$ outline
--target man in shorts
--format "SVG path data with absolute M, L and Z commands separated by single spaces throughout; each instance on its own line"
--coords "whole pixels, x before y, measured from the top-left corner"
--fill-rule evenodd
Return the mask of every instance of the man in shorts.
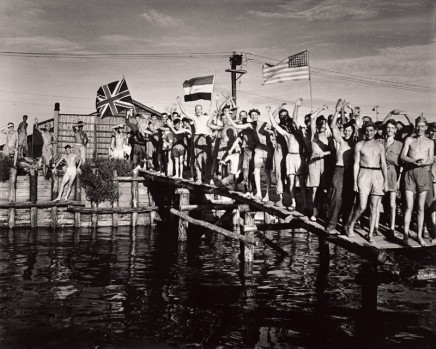
M 71 192 L 72 186 L 76 178 L 78 170 L 80 170 L 80 167 L 82 164 L 81 158 L 76 154 L 71 152 L 71 146 L 66 144 L 65 149 L 66 154 L 63 154 L 59 159 L 55 165 L 55 170 L 63 160 L 66 162 L 66 169 L 59 188 L 59 194 L 57 198 L 52 201 L 56 202 L 60 201 L 65 187 L 68 183 L 68 185 L 64 201 L 68 201 L 68 198 Z
M 127 142 L 128 141 L 127 136 L 123 131 L 124 127 L 124 124 L 120 124 L 112 127 L 114 133 L 111 138 L 111 144 L 109 150 L 109 157 L 115 159 L 125 159 L 129 157 L 131 149 Z
M 21 157 L 26 156 L 28 155 L 27 134 L 28 123 L 27 122 L 28 117 L 27 115 L 23 115 L 23 121 L 19 124 L 17 129 L 18 133 L 18 156 Z
M 6 140 L 5 144 L 3 148 L 3 155 L 6 157 L 11 157 L 18 153 L 18 134 L 14 129 L 14 125 L 11 121 L 6 126 L 1 129 L 2 132 L 6 134 Z
M 418 242 L 423 246 L 427 246 L 422 236 L 424 219 L 424 209 L 427 193 L 430 189 L 430 180 L 429 167 L 434 163 L 434 142 L 426 137 L 427 123 L 425 117 L 417 117 L 415 124 L 415 133 L 413 136 L 406 138 L 401 155 L 401 160 L 405 163 L 404 167 L 405 171 L 404 177 L 406 204 L 406 210 L 404 216 L 404 239 L 406 242 L 409 236 L 409 231 L 415 195 L 418 196 L 417 220 L 418 226 Z
M 195 132 L 193 138 L 194 160 L 195 161 L 196 179 L 197 183 L 202 183 L 202 172 L 207 173 L 208 162 L 211 160 L 211 149 L 210 130 L 207 126 L 208 118 L 207 114 L 203 113 L 202 105 L 195 105 L 195 114 L 191 115 L 187 113 L 182 104 L 180 97 L 177 97 L 177 101 L 179 105 L 181 111 L 186 117 L 190 119 L 194 122 Z
M 368 239 L 370 243 L 374 242 L 373 236 L 377 213 L 381 198 L 388 190 L 386 154 L 383 144 L 375 140 L 376 127 L 374 122 L 368 121 L 363 127 L 365 140 L 361 141 L 356 144 L 354 155 L 354 166 L 353 170 L 354 178 L 354 190 L 358 192 L 359 198 L 358 202 L 354 205 L 352 213 L 345 227 L 345 230 L 348 237 L 354 237 L 354 226 L 367 207 L 368 199 L 370 196 L 370 223 Z

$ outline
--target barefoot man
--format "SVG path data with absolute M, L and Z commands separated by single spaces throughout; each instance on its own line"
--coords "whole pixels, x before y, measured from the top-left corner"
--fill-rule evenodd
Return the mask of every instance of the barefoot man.
M 354 237 L 354 226 L 367 207 L 368 197 L 370 197 L 370 223 L 368 241 L 372 244 L 374 241 L 373 236 L 378 206 L 381 198 L 388 190 L 387 171 L 385 152 L 384 146 L 374 138 L 376 131 L 376 127 L 374 122 L 370 121 L 363 125 L 365 140 L 361 141 L 356 144 L 354 156 L 354 166 L 353 170 L 354 178 L 354 190 L 358 192 L 359 198 L 358 203 L 355 204 L 353 211 L 345 228 L 348 237 Z
M 405 185 L 406 207 L 404 218 L 404 240 L 407 241 L 409 234 L 409 230 L 415 194 L 418 196 L 418 206 L 417 210 L 418 214 L 417 220 L 418 224 L 418 242 L 423 246 L 427 246 L 422 236 L 424 217 L 424 207 L 428 190 L 430 189 L 430 183 L 429 166 L 433 165 L 434 157 L 434 142 L 426 137 L 427 123 L 425 117 L 417 117 L 415 125 L 415 133 L 413 136 L 406 138 L 401 155 L 401 159 L 405 164 Z
M 68 184 L 66 195 L 64 200 L 67 201 L 69 196 L 71 192 L 72 186 L 76 178 L 78 170 L 79 170 L 82 163 L 81 158 L 75 153 L 71 153 L 71 145 L 66 145 L 65 150 L 66 154 L 62 155 L 55 166 L 56 169 L 63 160 L 66 162 L 66 167 L 64 175 L 59 189 L 59 193 L 58 197 L 53 201 L 57 202 L 60 201 L 62 195 L 64 190 L 64 187 Z
M 88 140 L 87 134 L 83 131 L 83 127 L 84 125 L 83 121 L 78 121 L 76 125 L 74 127 L 73 125 L 74 139 L 75 137 L 74 152 L 79 156 L 80 156 L 82 163 L 85 163 L 86 157 L 86 151 L 85 147 L 86 147 L 89 141 Z

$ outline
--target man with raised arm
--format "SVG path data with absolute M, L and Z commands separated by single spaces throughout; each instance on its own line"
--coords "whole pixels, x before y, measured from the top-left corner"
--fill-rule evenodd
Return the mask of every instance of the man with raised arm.
M 311 153 L 308 162 L 308 173 L 306 185 L 310 190 L 312 207 L 313 213 L 312 211 L 311 221 L 316 221 L 324 198 L 324 190 L 329 187 L 331 178 L 331 155 L 333 147 L 333 139 L 331 136 L 326 119 L 323 115 L 318 115 L 328 107 L 324 105 L 317 110 L 311 115 L 310 128 L 310 137 L 309 135 Z
M 15 154 L 18 154 L 18 134 L 14 129 L 14 125 L 11 121 L 6 126 L 0 129 L 0 131 L 6 134 L 6 140 L 5 144 L 3 148 L 3 154 L 6 158 L 7 157 L 15 156 Z
M 370 121 L 363 125 L 365 140 L 361 141 L 356 144 L 354 155 L 354 166 L 353 170 L 354 178 L 354 190 L 358 192 L 359 198 L 358 202 L 354 206 L 353 211 L 349 219 L 345 228 L 348 237 L 354 237 L 354 226 L 367 207 L 368 198 L 370 197 L 370 223 L 368 239 L 370 243 L 374 242 L 373 236 L 377 212 L 381 197 L 388 191 L 387 170 L 385 151 L 384 146 L 375 139 L 376 128 L 374 122 Z
M 65 187 L 68 183 L 68 185 L 64 201 L 68 201 L 68 198 L 71 192 L 72 186 L 73 185 L 77 175 L 77 172 L 82 164 L 81 158 L 76 154 L 71 152 L 71 148 L 70 145 L 65 145 L 65 152 L 67 153 L 62 155 L 55 165 L 55 170 L 63 160 L 66 164 L 65 172 L 60 185 L 58 197 L 52 201 L 56 202 L 60 201 Z
M 291 205 L 288 210 L 292 211 L 296 209 L 295 188 L 298 183 L 301 187 L 304 207 L 306 210 L 305 175 L 305 169 L 306 165 L 304 144 L 302 144 L 302 140 L 299 134 L 298 115 L 298 109 L 302 104 L 302 99 L 298 99 L 295 105 L 292 119 L 286 120 L 283 116 L 280 123 L 278 123 L 271 112 L 271 108 L 267 107 L 271 123 L 273 127 L 286 143 L 281 146 L 286 152 L 282 154 L 285 161 L 284 165 L 289 184 L 289 191 L 291 195 Z M 282 201 L 282 190 L 280 193 L 278 188 L 277 190 L 280 197 L 279 205 Z M 281 142 L 277 138 L 277 143 Z M 282 111 L 281 109 L 279 116 Z
M 337 121 L 339 112 L 345 106 L 345 100 L 339 99 L 336 106 L 331 125 L 332 132 L 335 142 L 336 160 L 332 183 L 329 189 L 329 198 L 328 221 L 326 232 L 330 234 L 335 232 L 340 213 L 342 211 L 343 222 L 346 222 L 352 209 L 354 199 L 353 188 L 353 155 L 355 143 L 354 138 L 355 130 L 355 126 L 353 122 L 348 122 L 343 125 L 343 136 L 338 127 Z
M 273 154 L 274 150 L 271 136 L 273 132 L 267 123 L 258 121 L 260 114 L 259 110 L 255 109 L 251 109 L 248 114 L 252 121 L 241 125 L 235 123 L 230 117 L 229 121 L 235 129 L 250 129 L 255 130 L 253 134 L 256 140 L 254 150 L 254 177 L 256 188 L 256 194 L 254 198 L 257 200 L 261 200 L 264 202 L 269 202 L 269 193 L 271 185 L 271 173 L 273 166 Z M 260 172 L 262 165 L 264 165 L 266 182 L 267 187 L 265 196 L 262 199 L 261 190 L 261 179 Z
M 210 130 L 207 126 L 208 118 L 207 114 L 203 114 L 203 110 L 201 105 L 195 105 L 195 114 L 191 115 L 187 113 L 182 104 L 180 97 L 177 97 L 177 101 L 179 105 L 181 111 L 185 116 L 193 121 L 195 125 L 195 133 L 193 139 L 194 156 L 196 175 L 197 176 L 196 181 L 201 184 L 202 180 L 202 170 L 206 173 L 207 170 L 208 160 L 210 160 L 211 154 Z
M 35 127 L 40 133 L 43 140 L 42 155 L 43 174 L 46 175 L 52 159 L 54 153 L 53 149 L 53 145 L 56 140 L 54 136 L 53 132 L 51 132 L 51 128 L 48 122 L 43 129 L 38 124 L 38 119 L 35 119 Z
M 86 147 L 89 141 L 88 140 L 87 134 L 83 131 L 83 127 L 84 125 L 83 121 L 78 121 L 76 125 L 74 127 L 73 125 L 74 139 L 75 137 L 74 152 L 79 156 L 80 156 L 82 164 L 84 164 L 86 160 L 86 151 L 85 147 Z
M 429 167 L 433 164 L 434 158 L 434 146 L 433 141 L 427 138 L 425 133 L 427 129 L 427 120 L 423 117 L 417 117 L 415 124 L 415 133 L 413 136 L 406 138 L 401 155 L 401 160 L 405 163 L 404 167 L 405 171 L 404 178 L 405 185 L 406 207 L 404 218 L 404 240 L 407 241 L 409 234 L 409 230 L 415 195 L 418 197 L 418 215 L 417 219 L 418 225 L 418 242 L 423 246 L 427 246 L 422 236 L 424 217 L 424 207 L 428 190 L 430 189 L 430 182 Z
M 114 133 L 111 138 L 111 144 L 109 150 L 109 157 L 115 159 L 125 159 L 130 156 L 131 149 L 127 143 L 128 139 L 126 134 L 124 132 L 124 124 L 120 124 L 112 127 Z

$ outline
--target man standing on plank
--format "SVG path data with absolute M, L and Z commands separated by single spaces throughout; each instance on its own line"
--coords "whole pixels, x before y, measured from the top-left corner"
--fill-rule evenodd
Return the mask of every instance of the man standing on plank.
M 46 123 L 45 128 L 40 128 L 38 124 L 38 119 L 35 119 L 35 127 L 41 134 L 41 136 L 43 140 L 42 155 L 42 159 L 43 171 L 44 177 L 47 173 L 48 169 L 50 165 L 50 161 L 52 160 L 54 152 L 53 151 L 53 145 L 56 141 L 53 133 L 51 130 L 50 124 Z
M 197 183 L 202 183 L 202 172 L 208 173 L 207 172 L 208 161 L 211 159 L 211 151 L 210 130 L 207 126 L 208 118 L 207 114 L 203 113 L 202 105 L 195 105 L 195 114 L 191 115 L 187 113 L 182 104 L 180 97 L 177 97 L 177 101 L 179 105 L 181 111 L 186 117 L 190 119 L 194 122 L 195 132 L 193 139 L 194 157 L 196 174 L 197 178 L 196 179 Z
M 425 117 L 417 117 L 415 125 L 415 133 L 413 136 L 406 138 L 401 155 L 401 159 L 405 164 L 405 173 L 404 177 L 405 185 L 406 207 L 404 218 L 404 240 L 407 241 L 409 234 L 409 230 L 415 195 L 418 195 L 418 206 L 417 210 L 418 214 L 417 220 L 418 224 L 418 242 L 423 246 L 427 246 L 422 236 L 424 217 L 424 209 L 427 193 L 430 188 L 430 182 L 429 167 L 434 163 L 434 142 L 426 137 L 427 123 Z
M 385 150 L 383 145 L 375 139 L 376 127 L 374 122 L 370 121 L 363 125 L 365 140 L 357 143 L 355 149 L 354 156 L 354 166 L 353 170 L 354 178 L 354 190 L 358 192 L 359 198 L 358 203 L 355 204 L 353 211 L 345 228 L 348 237 L 354 237 L 354 226 L 367 207 L 368 198 L 370 197 L 370 223 L 368 241 L 372 244 L 374 241 L 373 236 L 377 212 L 381 197 L 388 191 L 387 170 Z
M 71 152 L 71 146 L 66 144 L 65 149 L 66 154 L 63 154 L 58 161 L 55 166 L 56 169 L 63 160 L 66 162 L 66 169 L 60 185 L 58 197 L 52 201 L 56 202 L 60 201 L 65 187 L 68 184 L 67 190 L 64 201 L 68 201 L 68 198 L 71 192 L 72 186 L 76 178 L 78 170 L 80 170 L 80 167 L 82 164 L 81 158 L 76 154 Z

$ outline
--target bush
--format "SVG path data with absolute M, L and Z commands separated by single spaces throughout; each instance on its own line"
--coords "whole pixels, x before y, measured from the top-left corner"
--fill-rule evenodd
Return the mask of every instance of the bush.
M 82 186 L 85 190 L 86 195 L 89 200 L 97 204 L 104 201 L 115 202 L 119 197 L 118 187 L 113 182 L 114 177 L 113 173 L 116 169 L 119 176 L 127 176 L 132 174 L 132 165 L 124 160 L 104 159 L 98 159 L 93 162 L 86 162 L 82 167 L 82 171 L 79 177 Z
M 12 159 L 8 157 L 4 157 L 3 155 L 0 155 L 0 181 L 2 182 L 6 182 L 10 177 L 10 170 L 13 166 L 13 161 Z

